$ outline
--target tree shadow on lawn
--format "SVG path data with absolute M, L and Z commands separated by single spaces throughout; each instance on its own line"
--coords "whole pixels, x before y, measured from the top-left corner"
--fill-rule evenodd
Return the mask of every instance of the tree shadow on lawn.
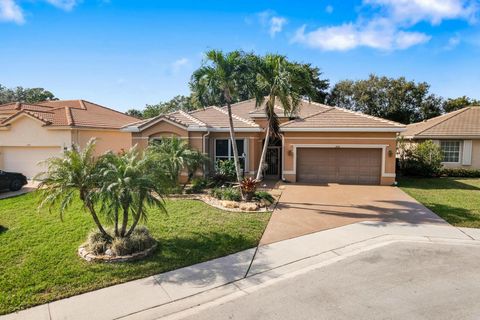
M 459 207 L 455 207 L 447 205 L 434 203 L 434 204 L 425 205 L 430 209 L 444 219 L 449 223 L 457 226 L 480 227 L 480 214 L 475 214 L 471 212 L 471 210 Z
M 399 187 L 412 188 L 424 190 L 443 189 L 471 190 L 480 190 L 480 187 L 477 187 L 457 180 L 480 180 L 476 178 L 445 178 L 447 177 L 439 178 L 430 178 L 408 177 L 404 177 L 399 179 Z
M 8 229 L 9 228 L 2 226 L 4 225 L 0 225 L 0 234 L 1 234 L 7 231 Z

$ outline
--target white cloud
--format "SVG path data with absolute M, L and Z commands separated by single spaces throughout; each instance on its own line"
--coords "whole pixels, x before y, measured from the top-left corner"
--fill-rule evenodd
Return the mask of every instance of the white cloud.
M 70 11 L 82 0 L 46 0 L 47 2 L 56 7 L 66 11 Z
M 448 39 L 448 43 L 445 45 L 443 49 L 446 50 L 451 50 L 458 46 L 460 44 L 461 40 L 460 36 L 458 34 L 454 36 L 453 36 Z
M 173 72 L 177 72 L 184 67 L 188 65 L 189 65 L 189 59 L 188 59 L 184 57 L 175 61 L 171 64 L 171 68 Z
M 326 13 L 330 14 L 333 13 L 334 9 L 335 8 L 331 5 L 327 5 L 325 8 Z
M 378 6 L 384 9 L 390 18 L 398 22 L 402 22 L 411 24 L 415 24 L 421 21 L 427 21 L 436 26 L 444 20 L 453 19 L 463 19 L 473 21 L 478 10 L 478 3 L 474 0 L 364 0 L 364 4 Z
M 18 24 L 23 24 L 25 21 L 24 15 L 22 9 L 18 6 L 14 0 L 0 0 L 0 21 L 7 22 L 14 22 Z
M 349 23 L 337 26 L 323 27 L 306 33 L 306 25 L 297 30 L 292 42 L 304 44 L 309 47 L 320 49 L 326 51 L 346 51 L 354 49 L 358 47 L 367 47 L 385 51 L 406 49 L 415 45 L 430 41 L 430 36 L 419 32 L 398 31 L 387 19 L 377 19 L 369 22 L 367 24 Z
M 264 27 L 268 28 L 268 32 L 273 39 L 277 33 L 280 33 L 283 29 L 284 25 L 288 22 L 286 18 L 277 15 L 274 11 L 270 10 L 266 10 L 258 14 L 259 20 L 261 25 Z

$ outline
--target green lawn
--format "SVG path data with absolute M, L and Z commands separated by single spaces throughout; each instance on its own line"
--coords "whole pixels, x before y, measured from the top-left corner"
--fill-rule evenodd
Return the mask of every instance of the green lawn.
M 82 260 L 76 254 L 77 247 L 82 243 L 93 226 L 90 216 L 83 212 L 79 203 L 75 203 L 71 210 L 66 213 L 62 222 L 57 212 L 36 212 L 38 201 L 36 194 L 32 193 L 26 195 L 8 199 L 0 200 L 0 314 L 6 313 L 88 291 L 194 264 L 256 246 L 270 217 L 270 213 L 235 213 L 218 210 L 198 201 L 190 200 L 167 200 L 168 216 L 157 210 L 151 212 L 147 224 L 153 236 L 158 240 L 160 245 L 153 256 L 142 261 L 118 264 L 89 263 Z
M 399 180 L 400 188 L 430 209 L 451 224 L 455 226 L 466 227 L 480 228 L 480 179 L 460 178 L 456 179 L 452 178 L 403 178 Z

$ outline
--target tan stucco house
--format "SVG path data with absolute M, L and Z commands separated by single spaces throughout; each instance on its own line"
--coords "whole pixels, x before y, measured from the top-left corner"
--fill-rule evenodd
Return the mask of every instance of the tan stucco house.
M 421 142 L 427 140 L 431 140 L 440 145 L 443 155 L 443 166 L 451 168 L 461 168 L 480 169 L 480 107 L 468 107 L 452 112 L 421 122 L 408 125 L 406 131 L 401 134 L 404 138 L 413 142 Z
M 266 176 L 293 182 L 320 183 L 375 184 L 389 185 L 395 182 L 396 136 L 405 129 L 405 125 L 335 107 L 304 101 L 294 117 L 285 114 L 282 106 L 276 106 L 280 122 L 280 138 L 270 142 L 266 159 L 267 163 Z M 136 144 L 144 149 L 152 140 L 175 136 L 187 139 L 190 145 L 207 154 L 214 160 L 231 159 L 232 153 L 226 107 L 214 106 L 191 112 L 178 111 L 128 125 L 121 130 L 132 134 L 132 145 Z M 245 174 L 252 175 L 256 173 L 265 135 L 266 117 L 263 109 L 255 107 L 254 99 L 232 105 L 233 117 L 238 149 L 241 156 L 242 167 Z
M 131 133 L 119 130 L 126 125 L 139 120 L 122 113 L 84 100 L 62 100 L 58 101 L 48 101 L 35 104 L 15 103 L 0 105 L 0 170 L 20 172 L 31 178 L 44 169 L 38 163 L 52 156 L 59 156 L 65 150 L 76 144 L 83 146 L 93 137 L 97 138 L 96 152 L 100 154 L 108 150 L 117 151 L 130 148 L 132 142 Z

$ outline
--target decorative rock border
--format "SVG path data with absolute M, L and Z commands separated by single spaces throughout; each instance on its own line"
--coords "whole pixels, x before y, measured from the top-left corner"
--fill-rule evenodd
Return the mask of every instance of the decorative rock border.
M 211 206 L 221 210 L 232 212 L 252 213 L 255 212 L 265 212 L 272 211 L 275 205 L 275 203 L 269 206 L 264 206 L 258 202 L 240 202 L 232 201 L 220 200 L 208 195 L 204 194 L 189 194 L 187 195 L 176 195 L 167 197 L 173 200 L 183 199 L 192 200 L 196 200 L 201 201 Z M 256 209 L 252 209 L 254 204 L 256 205 Z
M 96 255 L 90 251 L 87 250 L 83 245 L 78 248 L 78 255 L 83 259 L 89 262 L 105 262 L 109 263 L 124 262 L 132 261 L 142 259 L 148 256 L 156 250 L 158 244 L 156 241 L 153 246 L 143 251 L 131 254 L 132 255 L 118 256 L 100 255 Z

